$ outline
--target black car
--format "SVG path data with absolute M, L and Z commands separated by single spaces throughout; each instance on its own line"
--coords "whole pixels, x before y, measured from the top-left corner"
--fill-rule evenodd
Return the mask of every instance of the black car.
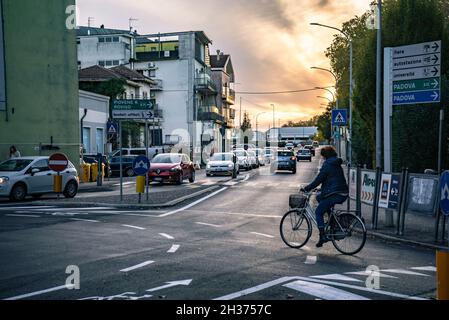
M 315 156 L 315 147 L 312 145 L 305 145 L 304 147 L 305 149 L 309 149 L 312 156 Z
M 279 150 L 276 157 L 275 161 L 272 162 L 271 169 L 272 171 L 281 170 L 286 170 L 290 171 L 294 174 L 296 174 L 297 167 L 295 153 L 291 150 Z
M 312 161 L 312 155 L 309 149 L 303 148 L 305 149 L 302 149 L 298 150 L 296 157 L 298 162 L 302 160 L 306 160 L 310 162 Z
M 136 156 L 123 156 L 122 159 L 122 168 L 123 176 L 130 177 L 134 176 L 135 174 L 133 169 L 133 165 L 134 159 L 138 157 Z M 112 175 L 113 176 L 120 176 L 120 158 L 121 157 L 117 156 L 116 157 L 112 157 L 110 160 L 110 164 Z

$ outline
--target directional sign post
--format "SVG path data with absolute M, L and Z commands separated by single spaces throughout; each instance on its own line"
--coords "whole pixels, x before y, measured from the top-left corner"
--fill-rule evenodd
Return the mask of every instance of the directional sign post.
M 145 191 L 145 186 L 146 176 L 149 171 L 150 167 L 150 163 L 148 158 L 145 156 L 140 156 L 133 160 L 133 168 L 134 172 L 137 176 L 136 181 L 136 190 L 139 195 L 139 203 L 141 203 L 141 196 Z
M 150 119 L 154 118 L 154 113 L 150 110 L 154 108 L 154 104 L 152 100 L 114 100 L 112 108 L 112 115 L 114 119 Z

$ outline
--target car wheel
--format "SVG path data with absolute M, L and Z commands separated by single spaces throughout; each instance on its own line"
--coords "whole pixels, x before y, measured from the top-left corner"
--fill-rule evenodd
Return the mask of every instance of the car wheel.
M 15 201 L 23 201 L 25 198 L 27 193 L 27 189 L 25 184 L 21 183 L 17 183 L 13 188 L 10 195 L 10 200 Z
M 67 198 L 74 198 L 76 195 L 78 190 L 78 186 L 76 182 L 72 180 L 68 182 L 63 193 L 63 195 Z
M 208 177 L 211 177 L 211 174 L 210 173 L 206 173 L 207 178 Z
M 296 168 L 292 170 L 292 174 L 296 174 L 297 172 Z
M 133 177 L 134 175 L 134 170 L 131 168 L 129 168 L 125 170 L 125 175 L 128 177 Z
M 192 171 L 191 176 L 189 179 L 190 184 L 191 183 L 194 183 L 195 181 L 195 171 Z
M 310 159 L 309 162 L 312 162 L 312 159 Z
M 178 178 L 176 182 L 177 185 L 181 185 L 183 183 L 183 179 L 182 172 L 181 172 L 178 177 Z

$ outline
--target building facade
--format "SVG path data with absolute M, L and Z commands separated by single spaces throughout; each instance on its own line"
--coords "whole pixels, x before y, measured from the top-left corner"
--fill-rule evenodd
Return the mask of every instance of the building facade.
M 68 18 L 66 11 L 67 7 L 75 4 L 75 0 L 45 1 L 23 0 L 2 0 L 0 4 L 0 13 L 3 19 L 3 23 L 1 32 L 4 45 L 0 51 L 4 56 L 4 60 L 0 60 L 5 72 L 0 71 L 0 76 L 4 78 L 0 87 L 0 144 L 0 158 L 3 159 L 9 155 L 8 150 L 11 145 L 16 145 L 22 155 L 47 155 L 56 152 L 65 152 L 73 163 L 79 162 L 79 117 L 76 30 L 67 28 L 66 22 Z

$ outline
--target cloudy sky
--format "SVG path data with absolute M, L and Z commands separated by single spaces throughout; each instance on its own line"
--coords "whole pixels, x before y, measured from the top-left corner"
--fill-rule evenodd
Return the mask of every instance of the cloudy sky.
M 128 29 L 130 16 L 139 20 L 133 23 L 139 34 L 178 31 L 203 30 L 212 40 L 211 54 L 215 53 L 217 49 L 231 55 L 236 75 L 237 91 L 249 92 L 283 91 L 313 88 L 313 87 L 334 85 L 332 76 L 326 72 L 311 70 L 311 66 L 329 68 L 329 63 L 323 53 L 329 45 L 335 32 L 330 29 L 310 26 L 310 22 L 318 22 L 339 27 L 345 21 L 368 10 L 371 0 L 125 0 L 77 0 L 80 15 L 79 24 L 87 25 L 88 17 L 94 17 L 93 26 L 104 24 L 106 28 Z M 276 95 L 243 95 L 243 110 L 247 110 L 252 117 L 261 112 L 268 112 L 259 116 L 259 127 L 268 128 L 272 122 L 272 109 L 271 104 L 275 104 L 276 116 L 276 125 L 281 119 L 281 124 L 289 120 L 306 119 L 323 111 L 319 105 L 327 101 L 316 98 L 317 94 L 331 97 L 329 93 L 318 91 L 307 93 Z M 237 100 L 236 110 L 240 108 Z

